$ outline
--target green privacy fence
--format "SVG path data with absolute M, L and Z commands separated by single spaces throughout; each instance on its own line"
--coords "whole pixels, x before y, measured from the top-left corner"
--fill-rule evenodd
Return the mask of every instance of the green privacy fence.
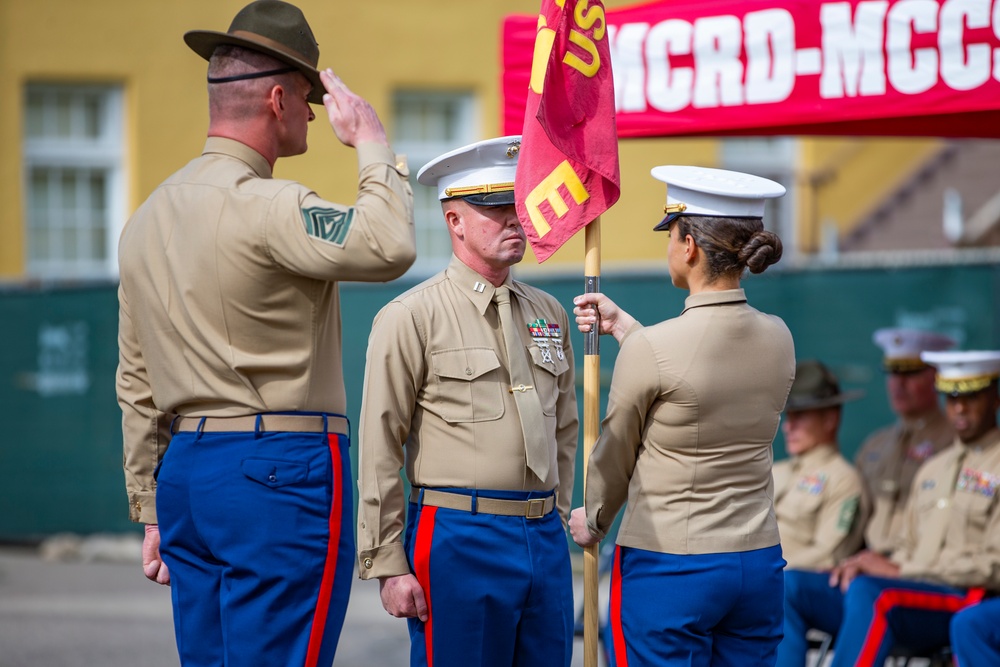
M 0 526 L 0 540 L 28 540 L 63 531 L 83 533 L 136 530 L 128 521 L 121 466 L 120 415 L 115 398 L 114 377 L 117 360 L 117 306 L 115 285 L 106 284 L 75 287 L 0 289 Z M 786 271 L 749 278 L 744 284 L 753 306 L 782 317 L 791 329 L 799 358 L 819 358 L 835 369 L 846 386 L 866 390 L 865 399 L 846 406 L 841 434 L 844 452 L 852 456 L 866 433 L 892 419 L 879 366 L 880 351 L 871 341 L 872 330 L 885 326 L 929 327 L 955 335 L 966 349 L 1000 347 L 1000 264 L 976 264 L 889 269 Z M 356 422 L 363 384 L 364 354 L 370 323 L 381 305 L 411 285 L 401 280 L 387 285 L 342 285 L 345 375 L 351 419 Z M 683 293 L 671 287 L 665 274 L 604 275 L 603 289 L 642 321 L 649 323 L 677 315 L 683 306 Z M 581 290 L 582 278 L 543 278 L 532 281 L 555 295 L 569 310 L 572 297 Z M 601 362 L 606 382 L 618 351 L 615 341 L 602 339 Z M 574 331 L 571 339 L 577 351 L 578 367 L 582 362 L 581 337 Z M 775 454 L 783 456 L 783 445 L 779 436 Z

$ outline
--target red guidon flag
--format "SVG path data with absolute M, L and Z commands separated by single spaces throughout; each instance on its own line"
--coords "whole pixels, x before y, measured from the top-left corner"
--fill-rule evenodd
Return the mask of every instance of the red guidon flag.
M 543 262 L 576 233 L 613 205 L 621 195 L 613 81 L 604 8 L 599 0 L 543 0 L 538 21 L 521 144 L 515 180 L 516 209 L 538 261 Z

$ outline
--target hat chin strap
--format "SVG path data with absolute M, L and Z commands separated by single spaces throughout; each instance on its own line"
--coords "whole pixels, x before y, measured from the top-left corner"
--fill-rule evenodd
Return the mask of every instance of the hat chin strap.
M 299 68 L 292 66 L 277 69 L 243 74 L 226 77 L 208 77 L 206 81 L 210 84 L 215 84 L 231 82 L 261 78 L 298 71 Z

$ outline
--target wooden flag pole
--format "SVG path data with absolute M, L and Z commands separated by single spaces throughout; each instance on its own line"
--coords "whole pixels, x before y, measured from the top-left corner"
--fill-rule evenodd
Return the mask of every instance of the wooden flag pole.
M 583 418 L 584 426 L 583 457 L 583 483 L 584 505 L 586 497 L 586 479 L 590 453 L 599 436 L 600 418 L 600 356 L 599 351 L 600 319 L 584 338 L 584 394 Z M 584 549 L 583 559 L 584 569 L 584 667 L 598 667 L 598 571 L 599 543 Z M 600 215 L 585 227 L 585 293 L 600 292 Z

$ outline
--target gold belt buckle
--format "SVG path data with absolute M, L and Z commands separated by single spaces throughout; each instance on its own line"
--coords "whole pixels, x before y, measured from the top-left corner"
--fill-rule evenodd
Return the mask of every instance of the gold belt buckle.
M 545 499 L 531 499 L 527 501 L 527 509 L 525 515 L 526 518 L 531 519 L 535 519 L 542 518 L 544 515 Z

